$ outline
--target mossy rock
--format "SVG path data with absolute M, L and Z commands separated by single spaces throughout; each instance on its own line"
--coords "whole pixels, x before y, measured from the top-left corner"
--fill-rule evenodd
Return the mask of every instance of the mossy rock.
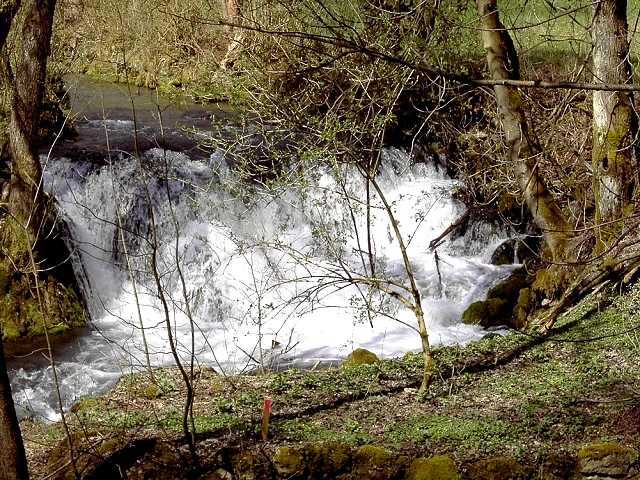
M 2 330 L 2 338 L 6 341 L 17 340 L 23 337 L 43 336 L 46 328 L 49 334 L 58 335 L 86 325 L 84 307 L 77 294 L 78 288 L 72 268 L 69 261 L 69 253 L 62 238 L 69 233 L 64 223 L 51 220 L 51 235 L 37 243 L 37 248 L 30 254 L 32 244 L 26 231 L 13 220 L 5 218 L 0 227 L 0 239 L 3 243 L 4 249 L 0 259 L 0 326 Z M 33 259 L 43 270 L 37 277 L 37 286 L 33 275 L 27 274 Z
M 410 465 L 406 479 L 409 480 L 460 480 L 460 475 L 454 462 L 449 456 L 441 455 L 437 455 L 429 458 L 419 458 L 414 460 Z
M 513 458 L 500 456 L 486 459 L 475 463 L 469 469 L 469 478 L 476 480 L 524 480 L 528 478 L 529 472 Z
M 158 398 L 162 396 L 162 390 L 155 383 L 151 383 L 145 387 L 142 393 L 143 393 L 144 397 L 148 399 L 154 399 Z
M 575 472 L 576 470 L 577 458 L 573 455 L 561 451 L 557 451 L 549 454 L 540 467 L 540 480 L 564 480 L 577 478 Z
M 538 270 L 535 275 L 535 278 L 531 286 L 533 294 L 540 299 L 552 299 L 557 298 L 566 290 L 566 286 L 570 283 L 572 275 L 565 266 L 557 265 L 552 265 L 546 268 Z
M 535 306 L 533 296 L 530 288 L 524 288 L 520 290 L 515 308 L 513 310 L 513 327 L 520 329 L 526 327 L 528 324 L 529 315 L 535 310 Z
M 348 367 L 352 366 L 365 365 L 372 365 L 377 363 L 380 361 L 377 355 L 370 351 L 362 348 L 358 348 L 350 353 L 341 364 Z
M 494 265 L 507 265 L 515 263 L 516 251 L 516 246 L 517 240 L 513 239 L 509 239 L 500 244 L 494 251 L 491 256 L 490 263 Z
M 63 285 L 50 275 L 42 281 L 39 286 L 40 300 L 34 293 L 28 276 L 14 274 L 11 281 L 5 287 L 4 292 L 0 292 L 0 325 L 2 329 L 2 336 L 5 341 L 17 340 L 21 337 L 43 335 L 46 327 L 49 334 L 58 335 L 66 333 L 75 328 L 85 326 L 86 322 L 84 309 L 74 290 Z
M 482 301 L 478 301 L 471 304 L 462 315 L 462 319 L 465 324 L 478 325 L 485 327 L 507 324 L 511 314 L 508 303 L 504 300 L 496 298 L 493 298 Z
M 125 446 L 126 442 L 126 438 L 120 436 L 113 438 L 103 438 L 103 434 L 91 431 L 79 431 L 71 434 L 70 440 L 76 455 L 75 460 L 75 464 L 77 469 L 80 474 L 90 473 L 99 465 L 96 459 L 109 457 L 113 453 Z M 52 473 L 51 479 L 56 480 L 76 480 L 77 476 L 70 462 L 68 440 L 64 437 L 49 453 L 47 459 L 47 470 Z
M 513 271 L 510 276 L 490 289 L 487 294 L 487 299 L 494 298 L 505 300 L 511 305 L 515 305 L 520 291 L 522 288 L 526 288 L 530 286 L 533 280 L 524 267 L 522 267 Z
M 70 410 L 71 412 L 79 415 L 97 408 L 101 405 L 101 400 L 95 397 L 91 396 L 86 397 L 82 398 L 72 405 Z
M 302 478 L 305 468 L 304 456 L 301 450 L 296 448 L 286 446 L 282 446 L 277 449 L 272 459 L 273 465 L 280 478 Z
M 308 479 L 325 479 L 334 478 L 350 469 L 352 453 L 352 449 L 347 445 L 337 442 L 328 442 L 318 444 L 310 445 L 306 448 L 307 458 L 306 458 L 308 474 Z
M 383 448 L 372 445 L 366 445 L 359 448 L 355 453 L 353 457 L 352 478 L 357 479 L 386 480 L 397 477 L 406 464 L 406 457 L 396 457 Z
M 261 452 L 248 450 L 239 453 L 232 458 L 231 463 L 233 466 L 233 478 L 244 480 L 257 480 L 265 478 L 273 478 L 275 475 L 272 464 L 266 456 Z
M 472 303 L 464 312 L 462 317 L 463 323 L 478 325 L 485 327 L 506 325 L 516 328 L 520 328 L 526 324 L 526 320 L 532 307 L 532 298 L 526 293 L 521 297 L 521 291 L 528 288 L 533 280 L 524 267 L 514 270 L 510 276 L 493 287 L 488 291 L 486 300 Z M 517 307 L 522 300 L 521 308 Z
M 599 443 L 590 445 L 584 447 L 578 451 L 578 469 L 581 474 L 585 476 L 604 477 L 614 477 L 621 478 L 631 473 L 631 469 L 638 460 L 639 456 L 638 452 L 634 449 L 614 443 Z

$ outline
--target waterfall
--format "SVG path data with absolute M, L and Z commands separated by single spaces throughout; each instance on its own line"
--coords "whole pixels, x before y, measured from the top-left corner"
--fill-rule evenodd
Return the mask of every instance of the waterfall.
M 375 277 L 390 290 L 402 293 L 402 285 L 408 283 L 400 249 L 389 217 L 376 193 L 370 193 L 370 222 L 367 226 L 366 183 L 356 169 L 348 166 L 319 167 L 292 176 L 287 185 L 253 186 L 238 180 L 235 172 L 227 165 L 223 152 L 215 152 L 208 158 L 191 158 L 184 153 L 154 148 L 145 151 L 141 159 L 120 153 L 105 163 L 57 158 L 46 162 L 45 183 L 71 229 L 70 245 L 91 318 L 87 332 L 56 354 L 64 406 L 68 407 L 84 395 L 95 394 L 113 385 L 122 374 L 144 368 L 146 361 L 140 316 L 152 366 L 172 365 L 164 316 L 149 258 L 155 247 L 157 255 L 157 271 L 169 308 L 169 319 L 183 360 L 194 354 L 198 363 L 225 372 L 247 372 L 262 364 L 273 369 L 339 361 L 359 346 L 390 358 L 421 348 L 412 312 L 380 289 L 350 280 L 370 276 L 370 263 L 375 264 Z M 386 149 L 377 179 L 399 225 L 423 301 L 431 341 L 435 345 L 462 343 L 484 336 L 483 328 L 461 324 L 460 317 L 465 307 L 484 296 L 488 288 L 511 271 L 512 267 L 490 265 L 487 259 L 506 235 L 494 227 L 480 224 L 483 235 L 446 241 L 438 248 L 438 265 L 428 245 L 465 211 L 452 192 L 460 185 L 430 164 L 413 164 L 405 151 Z M 36 358 L 13 362 L 10 373 L 20 416 L 37 415 L 57 419 L 50 367 Z M 112 122 L 108 128 L 131 128 L 124 123 Z M 195 326 L 193 351 L 189 311 Z M 368 255 L 368 229 L 373 255 Z

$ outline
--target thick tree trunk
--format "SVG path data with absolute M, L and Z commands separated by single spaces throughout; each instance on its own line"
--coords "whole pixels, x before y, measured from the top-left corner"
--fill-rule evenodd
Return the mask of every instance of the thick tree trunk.
M 636 142 L 638 130 L 638 117 L 633 105 L 633 94 L 629 92 L 615 92 L 593 91 L 593 150 L 592 155 L 593 181 L 596 215 L 596 224 L 600 225 L 625 216 L 625 208 L 630 202 L 637 182 L 636 171 Z M 632 82 L 632 70 L 629 57 L 627 14 L 627 0 L 601 0 L 594 5 L 594 16 L 592 30 L 593 52 L 592 56 L 594 77 L 595 82 L 626 84 Z M 596 232 L 600 248 L 607 245 L 622 225 L 599 226 Z
M 0 447 L 0 480 L 28 480 L 28 468 L 24 446 L 14 405 L 4 355 L 1 330 L 0 328 Z M 19 1 L 1 1 L 0 6 L 0 51 L 2 51 L 14 17 L 19 6 Z
M 24 6 L 24 19 L 19 37 L 19 59 L 12 80 L 11 118 L 9 129 L 9 135 L 12 164 L 8 212 L 34 240 L 44 218 L 44 199 L 41 186 L 42 174 L 41 166 L 33 144 L 37 133 L 40 107 L 43 95 L 46 75 L 46 65 L 50 50 L 50 43 L 56 0 L 29 0 Z
M 537 226 L 543 231 L 545 240 L 555 260 L 563 259 L 566 254 L 565 250 L 570 228 L 559 208 L 543 182 L 539 173 L 537 164 L 542 154 L 542 150 L 532 129 L 527 120 L 519 91 L 512 87 L 497 85 L 494 89 L 501 116 L 506 142 L 509 148 L 510 159 L 513 163 L 518 182 L 523 192 L 524 198 Z M 517 54 L 509 34 L 499 19 L 496 0 L 477 0 L 477 8 L 480 15 L 483 45 L 487 53 L 487 61 L 491 77 L 496 80 L 519 79 L 519 66 Z

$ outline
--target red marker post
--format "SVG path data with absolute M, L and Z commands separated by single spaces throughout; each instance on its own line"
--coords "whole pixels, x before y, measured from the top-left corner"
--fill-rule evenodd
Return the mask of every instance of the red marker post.
M 267 397 L 263 399 L 262 432 L 262 441 L 266 441 L 268 437 L 269 421 L 272 407 L 273 403 L 272 399 Z

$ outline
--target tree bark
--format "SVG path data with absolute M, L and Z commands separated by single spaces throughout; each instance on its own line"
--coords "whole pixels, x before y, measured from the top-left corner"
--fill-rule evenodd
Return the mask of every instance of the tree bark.
M 623 224 L 615 223 L 606 228 L 600 225 L 626 216 L 625 211 L 631 200 L 637 183 L 636 170 L 636 142 L 638 130 L 638 117 L 633 105 L 633 94 L 629 92 L 615 92 L 593 91 L 593 148 L 592 152 L 593 186 L 595 198 L 595 207 L 596 235 L 600 248 L 609 244 Z M 592 55 L 594 78 L 595 82 L 627 84 L 632 83 L 632 69 L 629 59 L 629 53 L 627 15 L 627 0 L 601 0 L 594 5 L 594 16 L 592 30 L 593 51 Z
M 29 478 L 27 461 L 24 446 L 12 396 L 10 384 L 5 361 L 2 340 L 2 331 L 0 327 L 0 446 L 0 480 L 25 480 Z M 1 1 L 0 6 L 0 51 L 3 50 L 13 19 L 19 7 L 19 1 L 9 2 Z
M 50 51 L 50 44 L 56 0 L 29 0 L 24 6 L 24 18 L 19 38 L 19 60 L 12 78 L 11 118 L 9 128 L 9 137 L 12 162 L 8 211 L 11 217 L 21 225 L 35 239 L 44 218 L 44 198 L 41 186 L 42 170 L 34 145 L 38 129 L 39 111 L 44 91 L 47 61 Z
M 511 86 L 495 85 L 494 90 L 502 121 L 506 144 L 509 149 L 509 158 L 513 163 L 518 182 L 527 205 L 537 226 L 542 230 L 545 240 L 554 260 L 559 260 L 565 257 L 570 228 L 562 213 L 541 178 L 538 168 L 538 163 L 543 153 L 535 134 L 526 117 L 520 92 Z M 517 80 L 520 76 L 518 58 L 512 39 L 499 18 L 496 0 L 477 0 L 477 7 L 481 22 L 483 46 L 486 50 L 488 67 L 493 80 Z
M 16 13 L 20 5 L 20 0 L 0 0 L 0 51 L 3 48 L 10 29 L 11 24 Z
M 0 447 L 0 480 L 24 480 L 29 478 L 26 456 L 23 442 L 12 397 L 10 384 L 6 368 L 2 343 L 0 334 Z
M 225 28 L 225 32 L 229 39 L 229 44 L 224 58 L 221 62 L 221 68 L 226 69 L 232 68 L 234 64 L 237 60 L 242 50 L 242 42 L 244 38 L 244 31 L 240 26 L 242 23 L 242 0 L 225 0 L 225 20 L 228 24 Z

